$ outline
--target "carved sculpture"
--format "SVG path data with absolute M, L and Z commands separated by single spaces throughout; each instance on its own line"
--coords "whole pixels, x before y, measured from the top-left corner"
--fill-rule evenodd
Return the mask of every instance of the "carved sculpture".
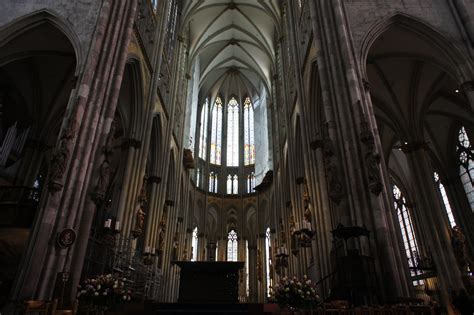
M 106 157 L 99 168 L 99 178 L 94 192 L 95 192 L 94 200 L 97 202 L 102 202 L 104 199 L 108 189 L 111 176 L 111 170 L 110 163 Z
M 50 168 L 49 173 L 49 181 L 48 186 L 49 190 L 53 193 L 62 189 L 61 178 L 65 174 L 67 162 L 70 154 L 70 143 L 75 136 L 76 132 L 75 129 L 76 123 L 73 119 L 68 119 L 67 126 L 61 136 L 57 147 L 54 154 L 52 156 Z
M 452 234 L 451 241 L 453 251 L 455 256 L 460 270 L 463 274 L 467 272 L 468 265 L 472 267 L 472 261 L 471 261 L 468 249 L 466 245 L 466 240 L 464 235 L 459 227 L 456 226 L 451 229 Z

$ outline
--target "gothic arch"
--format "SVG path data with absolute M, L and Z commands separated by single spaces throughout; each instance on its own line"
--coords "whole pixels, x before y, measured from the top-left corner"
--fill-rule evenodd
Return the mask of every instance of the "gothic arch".
M 14 20 L 0 28 L 0 47 L 4 47 L 9 42 L 29 31 L 43 24 L 51 25 L 64 35 L 69 41 L 73 48 L 76 60 L 76 74 L 79 72 L 84 61 L 84 57 L 82 51 L 80 41 L 72 25 L 69 24 L 67 20 L 58 15 L 53 11 L 46 9 L 42 9 L 23 16 Z M 3 58 L 0 58 L 0 67 L 4 62 Z
M 362 65 L 362 76 L 367 79 L 367 73 L 365 65 L 371 48 L 376 40 L 380 38 L 381 35 L 394 26 L 399 26 L 422 37 L 426 41 L 438 49 L 445 56 L 448 63 L 438 58 L 432 58 L 430 61 L 442 68 L 456 78 L 459 78 L 458 83 L 460 84 L 471 79 L 472 75 L 473 67 L 469 57 L 464 53 L 443 34 L 432 26 L 425 22 L 415 17 L 409 15 L 405 13 L 398 12 L 379 21 L 372 26 L 363 38 L 359 54 L 359 65 Z M 451 69 L 456 69 L 455 73 L 452 73 Z

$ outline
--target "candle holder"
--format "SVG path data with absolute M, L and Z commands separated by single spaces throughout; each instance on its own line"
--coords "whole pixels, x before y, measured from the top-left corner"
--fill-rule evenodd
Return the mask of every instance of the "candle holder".
M 296 222 L 294 226 L 295 226 L 295 229 L 293 233 L 293 236 L 296 241 L 296 245 L 301 248 L 306 248 L 311 247 L 311 244 L 313 239 L 315 235 L 315 231 L 313 231 L 311 226 L 311 222 L 308 221 L 304 219 L 302 223 Z
M 288 256 L 289 258 L 288 250 L 285 245 L 286 244 L 282 244 L 277 250 L 276 257 L 275 267 L 278 275 L 283 275 L 285 272 L 286 268 L 288 268 Z

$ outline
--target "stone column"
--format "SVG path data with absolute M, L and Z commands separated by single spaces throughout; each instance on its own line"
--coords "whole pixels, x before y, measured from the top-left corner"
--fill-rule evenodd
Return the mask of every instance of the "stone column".
M 72 271 L 72 291 L 66 294 L 74 296 L 81 272 L 94 212 L 94 205 L 89 195 L 89 184 L 97 151 L 105 139 L 113 119 L 120 87 L 137 4 L 137 0 L 127 0 L 119 2 L 104 0 L 101 8 L 89 54 L 79 75 L 77 88 L 72 91 L 49 171 L 47 196 L 44 196 L 35 225 L 31 233 L 31 240 L 25 253 L 23 262 L 13 292 L 12 298 L 17 300 L 30 299 L 50 300 L 58 271 Z M 75 242 L 64 247 L 57 246 L 56 240 L 63 231 L 68 231 L 68 243 L 72 235 L 77 236 Z
M 258 299 L 258 282 L 256 273 L 257 255 L 257 246 L 255 245 L 250 245 L 250 243 L 248 247 L 249 249 L 249 302 L 257 303 Z

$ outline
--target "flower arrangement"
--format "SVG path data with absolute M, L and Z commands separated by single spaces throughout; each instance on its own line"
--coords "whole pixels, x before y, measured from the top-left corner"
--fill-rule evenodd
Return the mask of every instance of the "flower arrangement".
M 270 298 L 271 301 L 277 303 L 281 307 L 285 307 L 291 309 L 309 309 L 316 306 L 321 302 L 316 288 L 312 281 L 305 275 L 304 276 L 303 281 L 299 280 L 295 277 L 291 278 L 284 277 L 280 282 L 273 287 L 272 294 Z
M 107 274 L 105 275 L 99 275 L 95 278 L 86 279 L 78 288 L 77 298 L 81 301 L 83 301 L 87 304 L 94 306 L 98 306 L 109 307 L 126 302 L 132 301 L 132 290 L 127 287 L 127 279 L 117 274 Z

